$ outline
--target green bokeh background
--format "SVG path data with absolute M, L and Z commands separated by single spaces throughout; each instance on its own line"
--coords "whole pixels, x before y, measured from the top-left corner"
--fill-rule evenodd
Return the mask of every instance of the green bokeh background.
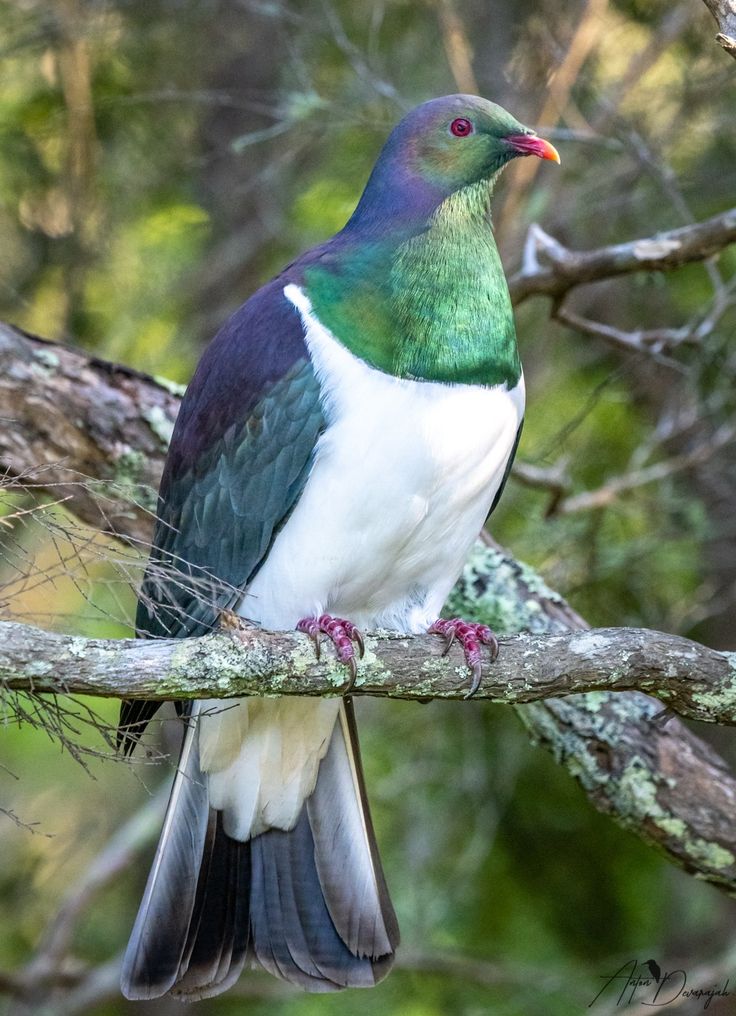
M 24 0 L 0 3 L 0 317 L 37 334 L 185 383 L 204 344 L 228 313 L 291 257 L 338 229 L 349 215 L 387 131 L 407 107 L 432 96 L 474 87 L 549 135 L 562 153 L 562 167 L 540 166 L 531 182 L 514 166 L 499 185 L 494 215 L 507 272 L 518 269 L 528 225 L 535 221 L 569 247 L 583 249 L 649 235 L 715 214 L 736 203 L 735 66 L 713 42 L 714 26 L 704 4 L 611 0 L 607 3 L 350 0 L 157 0 L 145 3 Z M 578 787 L 526 735 L 511 711 L 486 704 L 361 703 L 362 742 L 378 835 L 403 934 L 402 961 L 378 989 L 333 997 L 296 995 L 261 974 L 249 974 L 228 995 L 198 1004 L 197 1013 L 424 1016 L 584 1012 L 607 974 L 632 957 L 693 969 L 725 950 L 736 930 L 736 909 L 726 897 L 682 874 L 592 808 Z M 512 481 L 492 524 L 495 537 L 533 564 L 593 624 L 651 626 L 733 649 L 736 558 L 733 552 L 734 454 L 728 447 L 695 468 L 631 490 L 601 510 L 549 515 L 550 493 Z M 575 493 L 597 488 L 612 477 L 685 451 L 733 418 L 735 309 L 729 305 L 707 338 L 662 360 L 629 354 L 552 322 L 546 299 L 521 304 L 516 317 L 528 389 L 528 413 L 519 458 L 540 467 L 564 461 Z M 81 721 L 75 739 L 93 750 L 85 769 L 44 730 L 13 724 L 9 710 L 0 737 L 0 826 L 0 971 L 26 963 L 62 900 L 115 831 L 171 771 L 142 757 L 130 767 L 114 760 L 102 736 Z M 122 568 L 119 549 L 85 534 L 57 507 L 0 529 L 0 614 L 68 631 L 116 637 L 129 631 L 137 566 Z M 694 265 L 665 276 L 643 275 L 587 287 L 574 297 L 575 311 L 623 329 L 677 327 L 708 312 L 714 283 L 705 266 Z M 86 906 L 71 945 L 75 964 L 107 964 L 123 949 L 147 872 L 151 847 Z M 176 1001 L 132 1005 L 109 993 L 74 1010 L 55 995 L 34 1011 L 106 1014 L 180 1012 Z M 572 42 L 583 47 L 581 64 L 561 93 L 555 93 Z M 706 732 L 729 761 L 736 755 L 729 731 Z M 736 269 L 734 246 L 716 268 L 727 290 Z M 170 751 L 174 735 L 167 722 L 154 728 L 154 748 Z M 0 492 L 0 509 L 7 518 L 29 501 Z M 664 434 L 662 421 L 689 413 L 692 425 Z M 115 723 L 114 703 L 91 703 L 107 723 Z M 560 99 L 539 121 L 550 93 Z M 727 999 L 709 1012 L 732 1013 Z

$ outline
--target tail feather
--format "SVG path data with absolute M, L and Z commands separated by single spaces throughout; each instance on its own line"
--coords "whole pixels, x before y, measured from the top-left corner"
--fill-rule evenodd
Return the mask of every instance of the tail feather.
M 254 844 L 254 857 L 257 861 L 253 868 L 254 898 L 251 913 L 253 932 L 253 952 L 255 960 L 287 980 L 308 983 L 309 978 L 321 978 L 321 972 L 311 959 L 312 948 L 302 925 L 304 915 L 300 911 L 294 892 L 290 848 L 299 835 L 296 830 L 290 833 L 270 832 L 261 836 Z
M 195 902 L 190 920 L 185 944 L 180 962 L 178 977 L 189 968 L 204 914 L 208 900 L 212 895 L 212 889 L 215 883 L 215 874 L 213 864 L 217 831 L 217 813 L 209 808 L 208 825 L 199 872 Z M 181 983 L 177 977 L 177 984 Z
M 315 855 L 322 893 L 334 924 L 349 949 L 356 955 L 377 957 L 392 953 L 399 940 L 398 926 L 387 888 L 378 852 L 364 785 L 352 704 L 349 700 L 341 710 L 329 750 L 322 764 L 315 792 L 307 801 L 306 806 L 316 846 Z
M 198 708 L 195 704 L 189 717 L 178 768 L 157 850 L 123 962 L 121 985 L 123 993 L 127 998 L 138 1000 L 158 997 L 170 989 L 176 981 L 196 900 L 198 879 L 208 827 L 209 810 L 206 780 L 200 771 L 197 738 Z
M 247 936 L 249 927 L 249 880 L 245 876 L 245 867 L 249 861 L 247 845 L 241 844 L 226 837 L 229 860 L 228 870 L 229 874 L 228 881 L 230 891 L 227 895 L 227 905 L 226 914 L 223 924 L 222 947 L 218 965 L 211 982 L 214 985 L 219 985 L 232 969 L 237 941 L 243 933 Z M 246 901 L 241 900 L 244 890 L 248 897 Z M 241 953 L 244 963 L 245 955 L 244 949 Z
M 332 991 L 348 986 L 369 986 L 374 983 L 370 961 L 351 953 L 336 930 L 325 903 L 315 863 L 315 846 L 307 814 L 304 808 L 295 828 L 289 831 L 272 830 L 253 840 L 253 893 L 251 903 L 252 948 L 254 959 L 269 972 L 311 991 Z M 306 954 L 299 948 L 300 940 L 304 942 Z
M 327 753 L 321 761 L 315 790 L 304 804 L 292 830 L 270 829 L 243 843 L 225 833 L 222 813 L 209 807 L 206 776 L 200 772 L 196 734 L 196 715 L 190 721 L 160 843 L 123 965 L 122 989 L 128 999 L 155 998 L 167 992 L 191 1000 L 221 993 L 235 981 L 247 961 L 313 993 L 375 984 L 390 970 L 399 935 L 378 855 L 364 788 L 351 704 L 347 703 L 333 732 Z
M 215 863 L 206 874 L 208 882 L 213 883 L 203 897 L 201 918 L 196 927 L 191 924 L 189 934 L 194 943 L 189 956 L 182 964 L 179 978 L 170 993 L 186 1001 L 193 1001 L 221 994 L 239 977 L 246 960 L 250 925 L 249 918 L 250 844 L 237 842 L 224 833 L 221 814 L 211 810 L 217 833 L 212 843 Z
M 233 964 L 239 962 L 242 969 L 247 946 L 248 922 L 248 880 L 246 876 L 249 846 L 235 841 L 226 836 L 222 827 L 221 815 L 210 809 L 209 835 L 200 871 L 197 903 L 189 925 L 187 941 L 174 990 L 176 994 L 186 995 L 217 986 L 229 974 Z M 241 942 L 244 934 L 247 941 Z

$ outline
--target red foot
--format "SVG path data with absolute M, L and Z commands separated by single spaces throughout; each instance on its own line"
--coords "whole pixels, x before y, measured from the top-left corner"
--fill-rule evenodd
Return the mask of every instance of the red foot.
M 456 639 L 460 642 L 463 648 L 466 661 L 472 675 L 470 688 L 465 697 L 468 698 L 475 694 L 480 685 L 482 673 L 481 656 L 481 648 L 483 644 L 490 648 L 491 663 L 497 658 L 499 650 L 499 643 L 494 633 L 487 625 L 471 622 L 466 622 L 459 618 L 449 619 L 440 618 L 428 629 L 429 633 L 443 635 L 447 641 L 445 651 L 445 655 Z
M 360 658 L 364 656 L 364 642 L 362 634 L 352 622 L 326 614 L 316 617 L 308 617 L 299 621 L 296 627 L 298 631 L 308 634 L 314 641 L 318 660 L 321 653 L 321 634 L 325 633 L 334 645 L 338 659 L 349 667 L 350 675 L 347 691 L 351 689 L 357 675 L 357 665 L 355 651 L 355 645 L 357 645 Z

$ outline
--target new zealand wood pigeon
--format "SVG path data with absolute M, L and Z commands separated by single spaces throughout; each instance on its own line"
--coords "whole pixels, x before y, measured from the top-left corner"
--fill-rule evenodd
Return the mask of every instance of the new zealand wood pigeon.
M 560 161 L 554 148 L 498 106 L 475 96 L 456 95 L 429 101 L 410 112 L 390 134 L 352 217 L 338 234 L 295 260 L 237 310 L 205 351 L 183 400 L 162 479 L 154 542 L 136 617 L 141 637 L 193 637 L 214 629 L 228 610 L 266 628 L 326 635 L 353 672 L 363 629 L 387 628 L 410 634 L 432 631 L 460 640 L 477 686 L 482 644 L 494 641 L 484 626 L 439 618 L 441 608 L 506 480 L 523 422 L 524 386 L 508 289 L 490 223 L 489 202 L 503 166 L 521 154 Z M 183 709 L 187 728 L 163 830 L 123 965 L 122 992 L 133 1000 L 171 994 L 193 999 L 218 994 L 235 981 L 247 961 L 312 992 L 373 985 L 389 971 L 400 935 L 380 863 L 365 793 L 352 706 L 348 698 L 286 698 L 198 702 Z M 121 709 L 121 741 L 130 751 L 156 706 L 128 700 Z

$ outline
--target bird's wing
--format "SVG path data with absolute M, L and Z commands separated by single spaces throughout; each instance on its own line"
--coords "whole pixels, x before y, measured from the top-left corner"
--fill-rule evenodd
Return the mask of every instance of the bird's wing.
M 519 424 L 514 442 L 506 464 L 505 470 L 499 486 L 496 492 L 486 518 L 486 524 L 494 511 L 498 504 L 502 495 L 513 465 L 515 457 L 520 442 L 524 421 L 523 416 Z
M 207 348 L 182 402 L 162 479 L 152 551 L 141 590 L 136 621 L 137 633 L 144 638 L 197 636 L 217 626 L 222 610 L 235 607 L 247 583 L 253 578 L 306 483 L 318 437 L 324 426 L 317 379 L 312 369 L 299 313 L 283 294 L 283 281 L 276 280 L 260 290 L 237 311 Z M 129 751 L 156 709 L 156 704 L 130 700 L 122 703 L 120 739 Z

